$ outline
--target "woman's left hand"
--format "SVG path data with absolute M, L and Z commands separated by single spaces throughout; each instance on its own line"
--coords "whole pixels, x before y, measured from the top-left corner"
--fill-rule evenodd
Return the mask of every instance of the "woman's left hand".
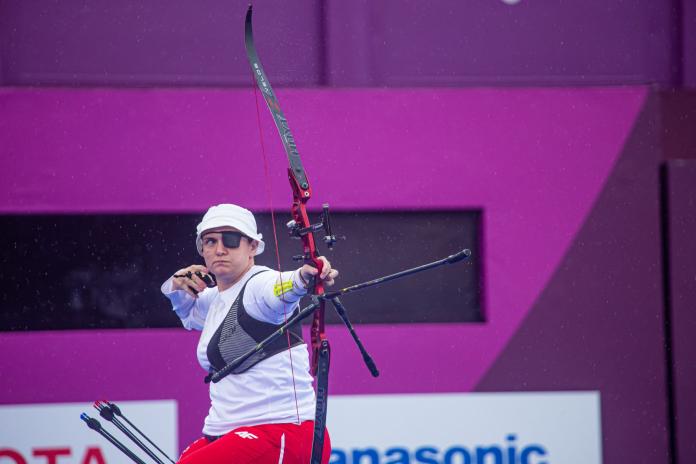
M 322 271 L 319 278 L 325 286 L 330 286 L 335 283 L 335 279 L 339 274 L 338 270 L 332 268 L 330 263 L 324 256 L 320 256 L 318 259 L 323 262 Z M 310 280 L 318 275 L 318 269 L 308 264 L 304 264 L 299 270 L 301 278 L 306 282 L 310 282 Z

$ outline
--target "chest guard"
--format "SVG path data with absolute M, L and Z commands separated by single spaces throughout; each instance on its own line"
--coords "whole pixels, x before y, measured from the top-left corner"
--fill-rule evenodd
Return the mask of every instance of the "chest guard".
M 259 274 L 266 271 L 260 271 L 250 277 L 231 306 L 225 318 L 216 331 L 210 341 L 207 348 L 207 356 L 212 368 L 212 372 L 219 370 L 239 357 L 251 350 L 267 337 L 278 329 L 282 324 L 277 325 L 256 320 L 248 314 L 243 305 L 243 299 L 246 286 L 250 280 Z M 261 361 L 289 349 L 288 340 L 284 337 L 280 337 L 246 360 L 230 373 L 239 374 L 244 372 Z M 300 323 L 289 326 L 290 346 L 293 347 L 304 343 Z

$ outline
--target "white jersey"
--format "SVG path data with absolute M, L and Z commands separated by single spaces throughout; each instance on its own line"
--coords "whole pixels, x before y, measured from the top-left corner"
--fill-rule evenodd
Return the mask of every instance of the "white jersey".
M 314 419 L 315 407 L 315 395 L 312 385 L 313 379 L 309 372 L 310 365 L 307 344 L 302 344 L 265 359 L 240 374 L 230 374 L 217 383 L 210 383 L 211 406 L 203 428 L 203 434 L 219 436 L 239 427 L 275 423 L 295 423 Z M 193 298 L 183 290 L 173 291 L 171 278 L 162 285 L 162 293 L 169 298 L 174 310 L 187 330 L 202 330 L 197 349 L 198 362 L 207 373 L 211 367 L 207 354 L 208 344 L 227 314 L 229 309 L 250 277 L 262 270 L 268 270 L 252 278 L 246 287 L 242 303 L 248 315 L 260 321 L 278 325 L 283 323 L 296 308 L 301 297 L 306 293 L 297 271 L 282 273 L 282 281 L 293 285 L 280 287 L 280 274 L 264 266 L 254 266 L 235 285 L 220 293 L 217 288 L 208 288 L 198 294 L 198 298 Z

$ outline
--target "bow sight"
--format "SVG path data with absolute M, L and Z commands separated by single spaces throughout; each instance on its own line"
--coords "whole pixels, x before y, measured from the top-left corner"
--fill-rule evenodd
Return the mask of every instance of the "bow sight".
M 329 206 L 327 202 L 322 205 L 321 221 L 317 223 L 311 224 L 307 227 L 302 227 L 293 219 L 286 224 L 289 230 L 289 234 L 292 238 L 299 239 L 308 234 L 322 230 L 324 230 L 324 235 L 323 240 L 326 246 L 331 250 L 337 241 L 336 237 L 332 232 L 330 220 Z M 307 261 L 309 257 L 302 255 L 296 255 L 291 258 L 296 261 Z

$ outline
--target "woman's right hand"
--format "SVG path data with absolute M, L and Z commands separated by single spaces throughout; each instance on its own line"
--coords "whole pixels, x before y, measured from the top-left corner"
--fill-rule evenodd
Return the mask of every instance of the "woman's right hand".
M 199 272 L 206 274 L 210 274 L 208 270 L 205 266 L 199 265 L 191 265 L 191 266 L 181 269 L 174 273 L 172 281 L 172 290 L 182 290 L 197 299 L 197 293 L 203 291 L 207 286 L 205 282 L 198 276 L 194 273 Z

